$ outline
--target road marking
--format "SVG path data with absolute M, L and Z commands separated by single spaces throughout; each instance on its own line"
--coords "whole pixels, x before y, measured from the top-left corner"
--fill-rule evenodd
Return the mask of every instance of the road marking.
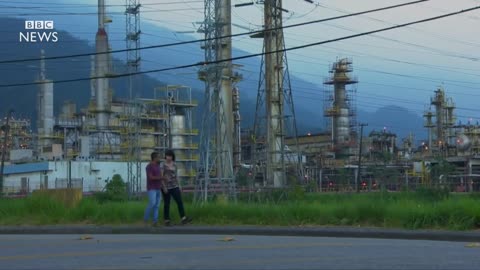
M 119 250 L 104 251 L 90 252 L 77 252 L 55 253 L 44 254 L 24 255 L 0 256 L 0 261 L 29 260 L 68 257 L 77 257 L 100 256 L 127 254 L 146 254 L 164 252 L 164 253 L 185 252 L 210 251 L 221 250 L 262 249 L 298 248 L 307 247 L 319 247 L 323 246 L 332 247 L 337 246 L 341 247 L 354 246 L 350 243 L 298 243 L 296 244 L 285 244 L 263 245 L 227 246 L 223 245 L 208 247 L 194 247 L 172 248 L 143 249 L 141 250 L 137 249 Z

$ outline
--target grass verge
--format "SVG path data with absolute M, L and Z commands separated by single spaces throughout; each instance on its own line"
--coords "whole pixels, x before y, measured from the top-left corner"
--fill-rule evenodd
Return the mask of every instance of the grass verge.
M 389 228 L 427 229 L 471 230 L 480 228 L 480 197 L 460 195 L 434 196 L 426 195 L 420 191 L 415 193 L 380 193 L 358 194 L 305 194 L 300 198 L 293 200 L 258 202 L 243 200 L 237 203 L 213 202 L 200 205 L 193 204 L 187 200 L 186 205 L 187 214 L 193 216 L 196 224 L 213 225 L 251 225 L 308 226 L 323 225 L 346 226 L 371 226 Z M 101 203 L 93 198 L 84 198 L 80 204 L 73 208 L 67 208 L 53 199 L 43 196 L 32 196 L 25 199 L 0 199 L 0 225 L 25 225 L 68 224 L 141 224 L 146 201 L 129 202 L 109 202 Z M 178 220 L 176 205 L 173 203 L 171 207 L 172 217 Z

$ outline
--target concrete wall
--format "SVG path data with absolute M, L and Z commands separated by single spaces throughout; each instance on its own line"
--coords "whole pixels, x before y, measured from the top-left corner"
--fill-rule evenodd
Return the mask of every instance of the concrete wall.
M 111 179 L 114 174 L 118 174 L 122 176 L 123 180 L 127 180 L 127 162 L 119 162 L 107 161 L 103 162 L 99 161 L 71 161 L 71 179 L 83 179 L 83 192 L 95 191 L 99 191 L 103 189 L 105 185 L 105 180 Z M 46 172 L 41 171 L 39 172 L 6 175 L 4 185 L 7 190 L 12 189 L 19 191 L 21 188 L 21 179 L 25 177 L 28 179 L 29 185 L 29 191 L 31 191 L 45 187 L 44 177 L 48 176 L 48 188 L 51 189 L 55 188 L 55 179 L 69 179 L 69 161 L 51 161 L 48 166 L 49 170 Z M 142 163 L 141 168 L 141 184 L 142 190 L 146 190 L 146 181 L 145 168 L 148 163 Z

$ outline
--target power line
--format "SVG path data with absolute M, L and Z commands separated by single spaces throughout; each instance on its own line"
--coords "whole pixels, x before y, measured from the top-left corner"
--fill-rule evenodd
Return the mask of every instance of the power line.
M 435 68 L 440 69 L 440 67 L 429 65 L 419 63 L 407 62 L 397 60 L 393 59 L 383 58 L 372 55 L 370 55 L 370 56 L 378 58 L 384 60 L 382 59 L 389 61 L 396 62 L 400 62 L 413 65 L 420 65 L 427 66 Z M 456 71 L 452 71 L 455 72 L 476 76 L 480 76 L 475 74 L 465 73 Z M 396 74 L 399 76 L 406 76 L 403 74 Z M 369 70 L 370 72 L 374 72 L 373 70 Z M 428 78 L 431 80 L 433 80 L 433 78 Z M 423 79 L 421 78 L 416 78 L 419 79 Z M 392 73 L 388 74 L 391 75 L 391 74 Z M 369 54 L 364 54 L 367 55 Z M 309 58 L 311 58 L 310 56 Z M 448 69 L 447 71 L 449 71 Z M 436 78 L 435 80 L 437 80 Z M 462 82 L 463 84 L 463 81 Z
M 431 1 L 429 0 L 418 0 L 420 1 L 415 1 L 401 4 L 384 7 L 365 11 L 349 14 L 317 20 L 300 23 L 267 29 L 266 30 L 278 30 L 296 27 L 324 22 L 334 20 L 366 14 L 385 10 L 397 8 L 410 5 L 418 4 L 424 2 Z M 223 36 L 209 39 L 200 39 L 173 43 L 142 47 L 138 48 L 138 50 L 141 50 L 159 48 L 175 46 L 196 43 L 210 41 L 217 39 L 221 39 L 256 34 L 263 33 L 265 30 L 256 30 L 258 31 L 253 31 Z M 120 50 L 113 50 L 109 52 L 100 52 L 70 55 L 50 57 L 45 57 L 44 60 L 65 58 L 80 57 L 102 54 L 126 52 L 130 49 L 122 49 Z M 38 61 L 42 60 L 39 58 L 32 58 L 28 59 L 20 59 L 0 61 L 0 64 L 16 62 Z M 467 10 L 466 12 L 471 10 Z M 456 13 L 452 15 L 456 15 Z
M 408 26 L 436 20 L 461 14 L 480 9 L 480 6 L 474 7 L 450 13 L 432 17 L 407 23 L 365 32 L 348 36 L 308 44 L 261 53 L 252 54 L 209 62 L 205 62 L 205 61 L 197 63 L 160 69 L 114 75 L 75 79 L 54 81 L 53 83 L 63 83 L 81 81 L 104 78 L 117 78 L 135 75 L 155 73 L 173 70 L 216 64 L 261 56 L 276 53 L 283 53 L 288 51 L 297 50 L 320 45 L 354 38 L 369 35 L 376 33 L 383 32 Z M 31 83 L 25 83 L 0 85 L 0 87 L 10 87 L 34 85 L 42 84 L 46 82 L 35 82 Z
M 435 37 L 440 38 L 443 40 L 448 40 L 454 42 L 460 43 L 466 45 L 478 47 L 480 44 L 464 41 L 454 38 L 434 33 L 421 29 L 411 27 L 407 27 L 407 29 L 413 30 L 415 31 L 422 32 Z M 346 14 L 350 13 L 349 11 L 342 9 L 334 7 L 330 7 L 326 5 L 321 4 L 323 5 L 318 4 L 321 6 L 327 9 L 328 9 Z M 379 22 L 390 25 L 394 25 L 394 24 L 384 20 L 372 17 L 367 16 L 363 16 L 363 17 L 372 21 Z M 449 12 L 444 10 L 443 10 L 442 12 Z
M 95 8 L 98 6 L 95 4 L 81 4 L 63 3 L 47 2 L 43 2 L 40 4 L 46 5 L 50 4 L 51 5 L 55 5 L 55 8 L 81 8 L 90 7 Z M 205 1 L 199 0 L 190 0 L 188 1 L 177 1 L 165 2 L 147 3 L 143 3 L 142 6 L 146 6 L 167 5 L 171 5 L 189 3 L 202 3 Z M 32 2 L 18 1 L 8 1 L 0 0 L 0 3 L 21 4 L 32 4 Z M 125 4 L 105 4 L 106 7 L 125 7 Z M 38 6 L 31 6 L 27 8 L 42 8 L 44 7 Z M 22 7 L 11 7 L 14 8 L 24 8 Z
M 383 86 L 399 88 L 415 90 L 431 93 L 433 91 L 430 89 L 424 89 L 418 88 L 408 87 L 397 85 L 382 84 L 364 81 L 362 79 L 361 83 L 366 84 L 370 84 Z M 201 55 L 193 53 L 192 51 L 186 50 L 178 50 L 171 48 L 167 49 L 171 50 L 184 53 L 189 54 L 200 57 Z M 320 75 L 304 72 L 294 71 L 295 74 L 307 75 L 317 77 Z M 480 96 L 479 94 L 469 93 L 465 93 L 456 91 L 455 94 L 457 95 Z M 308 63 L 319 64 L 316 62 L 312 62 L 300 60 L 290 57 L 290 61 L 295 61 Z M 317 89 L 315 88 L 295 87 L 297 88 L 318 91 L 321 89 L 319 88 Z M 312 57 L 294 53 L 290 54 L 317 59 L 319 58 L 312 58 Z M 165 65 L 152 61 L 147 61 L 158 64 L 165 66 Z M 244 70 L 251 73 L 255 73 L 255 72 L 248 70 Z M 306 92 L 304 93 L 315 94 L 311 92 Z M 380 95 L 374 94 L 376 98 Z M 22 69 L 25 67 L 17 67 Z M 247 80 L 253 82 L 255 80 Z M 325 66 L 331 66 L 326 64 L 325 64 Z M 471 108 L 466 110 L 472 110 Z M 74 60 L 73 58 L 69 60 Z M 295 92 L 300 92 L 299 90 Z M 463 109 L 458 108 L 459 110 Z M 423 79 L 417 78 L 421 80 Z
M 61 13 L 0 13 L 0 15 L 23 16 L 53 16 L 64 15 L 73 16 L 92 15 L 96 16 L 99 14 L 96 12 L 63 12 Z M 189 11 L 193 9 L 191 8 L 180 8 L 176 9 L 158 9 L 142 11 L 142 13 L 161 12 L 166 12 L 185 11 Z M 123 12 L 109 12 L 109 14 L 116 14 L 120 15 L 125 13 Z M 197 10 L 201 10 L 203 8 L 194 8 Z

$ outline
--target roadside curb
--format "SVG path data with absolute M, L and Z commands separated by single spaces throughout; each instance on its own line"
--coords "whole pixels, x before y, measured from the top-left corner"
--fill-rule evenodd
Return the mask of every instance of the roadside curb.
M 165 228 L 165 227 L 156 228 L 131 225 L 132 226 L 106 226 L 84 225 L 57 225 L 53 226 L 0 226 L 0 235 L 11 234 L 204 234 L 227 235 L 254 235 L 277 236 L 329 237 L 350 238 L 404 239 L 407 240 L 424 240 L 443 241 L 466 242 L 480 242 L 480 232 L 476 231 L 461 232 L 420 230 L 413 231 L 407 230 L 364 228 L 342 227 L 273 227 L 247 226 L 182 226 Z

